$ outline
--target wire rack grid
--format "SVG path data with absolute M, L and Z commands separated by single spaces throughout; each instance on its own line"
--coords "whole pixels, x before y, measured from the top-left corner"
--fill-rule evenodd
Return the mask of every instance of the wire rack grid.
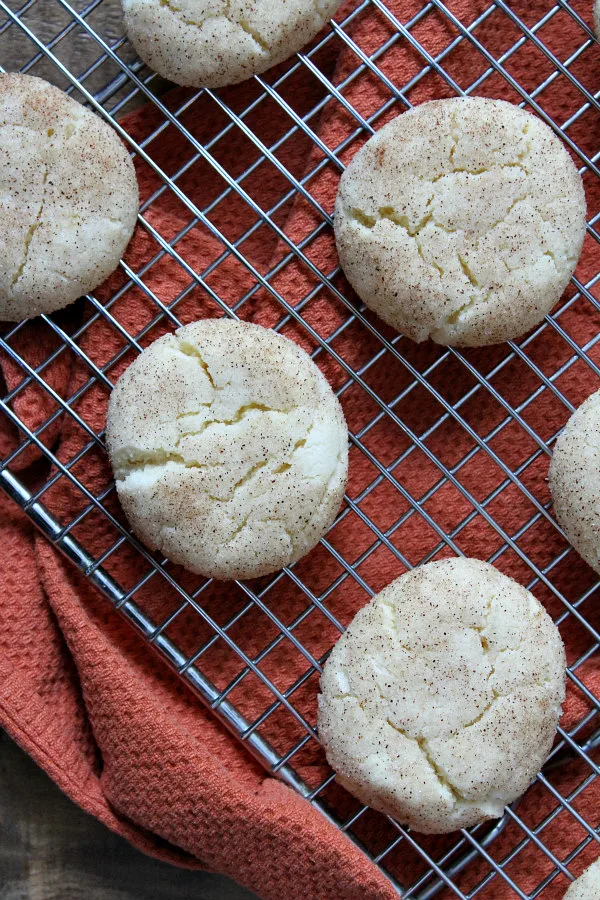
M 41 316 L 47 352 L 32 352 L 24 322 L 3 328 L 0 348 L 14 375 L 0 399 L 2 413 L 18 437 L 0 464 L 0 484 L 45 535 L 132 624 L 266 769 L 299 791 L 378 864 L 401 895 L 424 900 L 434 897 L 558 896 L 599 838 L 598 802 L 590 804 L 597 776 L 598 703 L 589 669 L 600 642 L 593 607 L 599 584 L 568 545 L 552 516 L 544 479 L 553 441 L 580 400 L 600 385 L 600 302 L 596 295 L 600 207 L 590 210 L 585 268 L 554 312 L 527 338 L 483 352 L 430 347 L 423 351 L 386 329 L 351 295 L 334 260 L 313 251 L 331 232 L 331 196 L 319 189 L 321 178 L 334 182 L 357 147 L 390 117 L 429 97 L 478 94 L 505 97 L 536 113 L 562 138 L 578 164 L 589 196 L 600 174 L 593 135 L 600 104 L 587 68 L 600 75 L 600 52 L 589 24 L 590 5 L 568 0 L 532 4 L 358 0 L 343 10 L 310 49 L 240 91 L 164 91 L 164 83 L 137 59 L 116 17 L 103 16 L 108 0 L 78 6 L 63 0 L 29 0 L 18 9 L 1 0 L 0 47 L 18 47 L 21 71 L 45 76 L 110 121 L 151 179 L 139 212 L 139 228 L 151 248 L 140 265 L 121 261 L 120 281 L 111 290 L 82 298 L 76 315 Z M 186 303 L 199 292 L 221 314 L 245 318 L 266 307 L 275 312 L 270 325 L 309 344 L 313 357 L 332 377 L 349 421 L 352 473 L 343 508 L 317 553 L 326 581 L 301 562 L 270 578 L 235 586 L 237 601 L 225 614 L 215 604 L 210 580 L 192 581 L 176 568 L 149 553 L 131 534 L 114 500 L 114 484 L 91 487 L 81 469 L 103 450 L 103 430 L 85 414 L 85 400 L 95 391 L 108 394 L 120 363 L 130 360 L 161 327 L 171 329 L 189 319 Z M 475 827 L 440 841 L 429 840 L 359 805 L 338 788 L 324 765 L 314 724 L 318 675 L 333 641 L 358 607 L 383 586 L 381 578 L 447 554 L 481 555 L 512 573 L 544 600 L 567 639 L 569 687 L 579 702 L 534 787 L 496 823 Z M 135 290 L 151 311 L 135 329 L 120 314 L 120 304 Z M 89 337 L 100 326 L 120 341 L 104 359 L 91 352 Z M 207 202 L 185 181 L 198 166 L 217 186 Z M 179 273 L 175 291 L 165 300 L 153 276 L 166 263 Z M 146 132 L 130 128 L 123 114 L 143 102 L 151 104 Z M 171 133 L 187 151 L 174 169 L 159 144 Z M 99 522 L 106 540 L 100 551 L 79 538 L 88 522 Z M 124 584 L 116 561 L 123 552 L 136 559 L 136 579 Z M 67 358 L 79 367 L 79 380 L 61 382 L 52 375 Z M 211 243 L 212 255 L 201 266 L 191 240 L 199 233 Z M 255 187 L 267 171 L 279 187 L 268 204 Z M 53 504 L 53 492 L 65 485 L 79 501 L 62 510 Z M 43 413 L 32 422 L 20 403 L 30 392 L 38 398 Z M 147 605 L 148 589 L 171 596 L 169 611 Z M 75 451 L 58 442 L 66 423 L 80 435 Z M 167 230 L 163 214 L 169 203 L 178 205 L 178 226 Z M 287 681 L 270 662 L 283 652 L 290 661 Z M 201 108 L 210 120 L 206 134 L 196 131 L 193 114 Z M 226 153 L 228 145 L 244 140 L 243 166 Z M 219 212 L 241 209 L 238 233 Z M 283 591 L 294 593 L 293 613 L 277 601 Z M 250 622 L 261 643 L 247 643 L 243 623 Z M 295 226 L 299 208 L 311 222 L 301 233 Z M 570 843 L 555 842 L 556 825 L 571 835 Z M 73 46 L 83 46 L 86 68 L 75 62 Z M 267 243 L 272 250 L 267 264 L 256 249 Z M 297 294 L 280 287 L 289 272 Z M 326 126 L 333 116 L 344 126 L 334 132 Z M 291 150 L 304 142 L 301 166 Z M 236 297 L 231 294 L 232 272 L 241 285 Z M 53 25 L 40 27 L 42 5 Z M 319 644 L 307 625 L 326 635 Z M 218 647 L 221 668 L 210 663 Z M 278 132 L 265 124 L 276 116 Z

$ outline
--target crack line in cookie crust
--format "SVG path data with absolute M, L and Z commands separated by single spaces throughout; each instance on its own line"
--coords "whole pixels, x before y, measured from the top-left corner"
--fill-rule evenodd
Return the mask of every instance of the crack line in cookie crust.
M 288 565 L 309 550 L 329 527 L 342 500 L 347 470 L 347 432 L 340 405 L 319 370 L 308 356 L 290 341 L 259 326 L 222 320 L 204 320 L 159 339 L 140 355 L 120 379 L 111 397 L 107 422 L 107 442 L 120 500 L 136 533 L 153 548 L 194 571 L 216 577 L 253 577 Z
M 482 346 L 518 337 L 537 324 L 559 299 L 575 267 L 585 235 L 585 198 L 581 178 L 567 151 L 545 123 L 509 103 L 478 98 L 458 98 L 421 104 L 386 124 L 359 150 L 342 175 L 335 204 L 334 229 L 341 267 L 360 298 L 386 322 L 416 342 L 429 339 L 449 346 Z
M 318 735 L 339 781 L 361 801 L 424 833 L 444 833 L 501 815 L 504 808 L 529 786 L 550 750 L 564 697 L 564 649 L 555 625 L 534 596 L 489 565 L 476 560 L 450 559 L 421 566 L 397 579 L 360 610 L 325 662 L 318 706 Z

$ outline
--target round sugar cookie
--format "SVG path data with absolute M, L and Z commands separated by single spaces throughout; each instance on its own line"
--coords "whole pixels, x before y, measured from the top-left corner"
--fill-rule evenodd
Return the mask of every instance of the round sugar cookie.
M 339 782 L 361 801 L 423 833 L 445 833 L 502 815 L 505 805 L 515 800 L 531 783 L 551 748 L 564 698 L 565 651 L 558 630 L 535 596 L 488 564 L 476 560 L 455 558 L 422 566 L 396 579 L 359 612 L 333 649 L 322 674 L 318 711 L 318 733 Z
M 389 122 L 357 153 L 342 176 L 335 206 L 335 234 L 340 261 L 348 280 L 362 300 L 386 322 L 416 342 L 431 340 L 449 346 L 482 346 L 516 338 L 538 324 L 561 297 L 579 258 L 585 231 L 585 198 L 581 178 L 566 149 L 543 121 L 507 102 L 478 98 L 459 98 L 425 103 Z
M 116 268 L 133 232 L 138 213 L 138 189 L 134 168 L 128 153 L 116 134 L 106 123 L 57 88 L 39 78 L 20 74 L 1 74 L 0 79 L 0 319 L 17 321 L 62 308 L 96 287 Z
M 129 38 L 140 56 L 148 66 L 164 77 L 180 85 L 215 88 L 240 82 L 285 60 L 311 41 L 338 9 L 341 0 L 228 0 L 122 0 L 125 23 Z
M 553 499 L 555 516 L 569 541 L 581 557 L 600 575 L 600 390 L 587 398 L 581 406 L 571 416 L 556 443 L 549 471 L 549 484 Z
M 564 896 L 564 900 L 598 900 L 600 897 L 600 858 L 585 870 L 581 876 L 569 887 Z
M 275 571 L 307 554 L 331 526 L 343 498 L 348 468 L 347 430 L 341 407 L 323 375 L 307 354 L 293 342 L 261 326 L 221 319 L 199 321 L 158 339 L 141 354 L 120 378 L 110 398 L 105 435 L 120 501 L 134 531 L 146 545 L 193 572 L 225 580 L 257 577 Z

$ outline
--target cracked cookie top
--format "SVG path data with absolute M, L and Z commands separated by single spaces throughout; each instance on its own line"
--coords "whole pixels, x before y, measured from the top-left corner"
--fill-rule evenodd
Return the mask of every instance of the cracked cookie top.
M 342 0 L 213 0 L 122 0 L 125 22 L 129 37 L 140 56 L 149 66 L 164 77 L 180 85 L 215 88 L 240 82 L 285 60 L 311 41 L 337 10 Z
M 600 390 L 588 397 L 572 415 L 557 440 L 549 472 L 549 485 L 551 490 L 556 518 L 570 542 L 587 563 L 600 575 Z
M 276 571 L 305 555 L 331 526 L 343 498 L 348 466 L 347 430 L 341 407 L 323 375 L 307 354 L 293 342 L 272 331 L 253 324 L 217 319 L 197 321 L 157 340 L 140 355 L 119 380 L 110 398 L 106 429 L 107 445 L 122 506 L 135 532 L 147 545 L 194 572 L 224 580 L 256 577 Z
M 565 652 L 559 632 L 535 596 L 488 564 L 476 560 L 456 558 L 424 565 L 396 579 L 359 612 L 332 651 L 322 673 L 318 720 L 319 735 L 339 782 L 363 802 L 424 833 L 444 833 L 502 815 L 504 806 L 517 798 L 531 783 L 551 748 L 565 694 L 564 682 Z
M 2 74 L 0 82 L 0 320 L 21 320 L 64 307 L 100 284 L 116 267 L 132 235 L 138 213 L 138 189 L 133 164 L 124 146 L 110 126 L 57 88 L 36 77 L 16 74 Z
M 538 324 L 559 299 L 572 274 L 580 254 L 585 232 L 585 198 L 581 178 L 566 149 L 545 123 L 507 102 L 478 98 L 461 98 L 425 103 L 387 123 L 356 155 L 341 178 L 335 209 L 335 232 L 340 261 L 346 276 L 362 300 L 385 321 L 415 341 L 431 340 L 449 346 L 481 346 L 516 338 Z

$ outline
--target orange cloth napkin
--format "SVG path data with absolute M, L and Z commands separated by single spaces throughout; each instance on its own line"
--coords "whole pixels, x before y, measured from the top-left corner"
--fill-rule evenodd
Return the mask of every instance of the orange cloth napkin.
M 204 867 L 230 875 L 265 898 L 382 900 L 396 895 L 379 870 L 305 800 L 264 772 L 77 571 L 57 553 L 14 506 L 2 498 L 0 592 L 0 722 L 73 800 L 146 852 L 183 866 Z M 196 206 L 211 206 L 209 218 L 228 240 L 240 242 L 241 251 L 320 336 L 387 403 L 405 391 L 393 409 L 407 427 L 422 435 L 446 410 L 424 387 L 412 387 L 412 365 L 450 405 L 478 384 L 460 358 L 430 344 L 396 343 L 398 354 L 380 353 L 382 345 L 317 278 L 304 261 L 288 257 L 290 247 L 233 192 L 221 198 L 226 183 L 171 124 L 144 148 Z M 232 307 L 244 318 L 275 326 L 285 311 L 249 273 L 189 210 L 139 158 L 137 169 L 145 218 L 202 279 L 167 254 L 155 260 L 160 247 L 150 232 L 139 226 L 125 258 L 143 284 L 130 284 L 120 270 L 96 294 L 104 303 L 117 294 L 107 317 L 79 304 L 54 317 L 92 362 L 114 382 L 136 354 L 117 325 L 145 346 L 174 324 L 166 317 L 152 323 L 166 304 L 182 323 L 221 313 L 211 291 Z M 381 410 L 362 387 L 350 384 L 343 366 L 324 351 L 315 358 L 340 395 L 350 428 L 387 467 L 400 458 L 391 474 L 448 534 L 474 510 L 472 504 L 449 480 L 433 491 L 442 474 L 422 449 L 412 449 L 404 431 L 387 416 L 362 433 Z M 83 428 L 34 381 L 16 394 L 12 404 L 22 421 L 39 435 L 64 463 L 80 456 L 70 469 L 123 522 L 104 453 Z M 53 355 L 42 376 L 95 433 L 103 430 L 108 392 L 77 353 L 67 349 L 41 320 L 23 325 L 9 343 L 33 368 Z M 332 236 L 314 205 L 299 194 L 289 197 L 290 183 L 271 162 L 262 162 L 240 181 L 245 191 L 302 250 L 325 275 L 337 266 Z M 306 188 L 327 213 L 332 210 L 339 170 L 309 138 L 298 132 L 275 100 L 266 97 L 243 120 L 278 159 Z M 547 459 L 525 428 L 529 426 L 547 441 L 568 418 L 568 410 L 546 385 L 520 412 L 523 422 L 501 427 L 487 445 L 542 503 L 547 501 Z M 207 95 L 186 106 L 190 92 L 178 88 L 163 100 L 191 133 L 236 178 L 254 164 L 261 152 Z M 389 540 L 412 566 L 437 549 L 439 536 L 420 512 L 385 478 L 359 504 L 381 532 L 403 517 Z M 505 472 L 449 414 L 424 440 L 447 468 L 474 452 L 455 472 L 460 485 L 481 503 L 505 480 Z M 460 414 L 482 439 L 508 415 L 499 398 L 514 410 L 544 383 L 517 355 L 460 405 Z M 238 616 L 227 632 L 252 659 L 278 635 L 277 627 L 236 586 L 212 583 L 196 599 L 221 626 Z M 368 68 L 351 77 L 361 62 L 350 45 L 335 37 L 317 54 L 314 62 L 364 119 L 376 113 L 393 94 Z M 376 61 L 392 84 L 400 87 L 423 70 L 424 60 L 405 38 L 393 41 L 394 25 L 371 3 L 346 29 L 366 54 L 390 43 Z M 377 537 L 353 510 L 329 534 L 328 541 L 375 591 L 404 570 L 385 542 L 361 559 Z M 116 544 L 118 532 L 63 475 L 40 498 L 65 526 L 81 515 L 71 533 L 98 558 Z M 339 578 L 322 603 L 344 625 L 368 599 L 367 592 L 322 545 L 294 569 L 318 597 Z M 286 575 L 261 597 L 269 608 L 293 633 L 319 660 L 339 633 L 318 608 L 301 618 L 309 600 Z M 224 689 L 244 667 L 191 608 L 177 616 L 165 632 L 188 654 L 208 644 L 198 664 L 219 688 Z M 342 103 L 334 99 L 307 123 L 347 163 L 367 136 Z M 286 638 L 260 660 L 260 670 L 282 691 L 295 684 L 309 664 Z M 511 538 L 536 514 L 535 506 L 511 483 L 485 506 Z M 178 608 L 181 597 L 156 573 L 135 590 L 133 600 L 159 624 Z M 303 64 L 278 90 L 300 116 L 328 95 L 323 83 Z M 542 515 L 517 540 L 539 568 L 548 565 L 566 545 Z M 565 338 L 548 326 L 524 351 L 547 377 L 574 355 Z M 476 514 L 453 538 L 465 554 L 486 559 L 503 547 L 503 536 Z M 560 316 L 559 325 L 579 348 L 598 333 L 600 316 L 588 298 L 580 297 Z M 531 91 L 553 72 L 553 64 L 529 42 L 506 61 L 508 71 Z M 538 34 L 562 61 L 581 45 L 584 35 L 579 25 L 562 9 Z M 530 840 L 505 870 L 524 891 L 533 890 L 553 865 Z M 497 59 L 522 36 L 503 11 L 496 9 L 474 32 Z M 444 59 L 443 66 L 463 89 L 486 72 L 489 63 L 464 40 Z M 550 581 L 572 601 L 594 582 L 593 575 L 572 552 L 547 574 Z M 415 23 L 411 34 L 435 57 L 459 34 L 435 8 Z M 103 565 L 128 590 L 149 574 L 149 565 L 123 542 L 107 555 Z M 543 108 L 560 123 L 583 104 L 582 95 L 561 75 L 537 97 Z M 258 729 L 283 754 L 306 734 L 291 714 L 278 706 Z M 275 699 L 255 675 L 246 675 L 228 696 L 251 722 Z M 562 860 L 587 832 L 564 810 L 539 835 Z M 565 369 L 555 384 L 575 406 L 600 385 L 592 369 L 581 359 Z M 384 861 L 401 883 L 410 884 L 427 869 L 417 852 L 402 840 Z M 30 484 L 42 485 L 54 473 L 31 445 L 15 457 L 10 468 Z M 301 775 L 315 788 L 328 773 L 317 743 L 311 740 L 291 760 Z M 356 445 L 351 451 L 350 498 L 356 498 L 381 473 Z M 395 834 L 379 816 L 367 812 L 354 831 L 376 854 Z M 551 794 L 538 783 L 517 810 L 531 828 L 557 805 Z M 600 144 L 599 117 L 592 108 L 568 130 L 590 156 Z M 124 127 L 140 143 L 164 121 L 158 110 L 147 107 L 124 118 Z M 571 614 L 561 626 L 571 664 L 592 644 L 586 629 Z M 294 707 L 314 725 L 318 676 L 313 674 L 289 695 Z M 452 92 L 434 69 L 422 75 L 409 94 L 412 104 Z M 600 50 L 592 45 L 570 68 L 592 92 L 597 89 Z M 590 773 L 584 762 L 573 762 L 551 773 L 552 784 L 565 796 Z M 463 354 L 484 375 L 492 373 L 510 351 L 506 345 Z M 599 789 L 594 781 L 573 800 L 575 808 L 598 826 Z M 575 725 L 591 707 L 581 690 L 570 684 L 563 724 Z M 262 92 L 253 82 L 220 93 L 238 114 Z M 498 567 L 527 584 L 533 572 L 511 548 L 497 557 Z M 497 73 L 483 80 L 475 93 L 519 102 L 519 97 Z M 521 828 L 512 822 L 488 851 L 499 861 L 524 838 Z M 511 6 L 531 26 L 551 7 L 543 0 L 519 0 Z M 488 8 L 483 0 L 455 0 L 448 6 L 467 24 Z M 584 283 L 597 271 L 598 248 L 589 236 L 577 274 Z M 343 817 L 359 807 L 334 785 L 325 792 L 329 805 Z M 5 354 L 0 363 L 8 391 L 21 385 L 25 372 Z M 388 6 L 404 24 L 423 8 L 419 0 L 392 0 Z M 456 880 L 468 892 L 491 868 L 480 859 Z M 1 457 L 15 451 L 23 438 L 5 421 L 0 429 Z M 599 665 L 594 655 L 576 670 L 585 685 L 597 693 Z M 477 896 L 493 900 L 515 896 L 497 876 Z M 317 343 L 291 318 L 282 331 L 312 351 Z M 416 838 L 437 859 L 457 838 Z M 534 591 L 556 617 L 563 608 L 551 590 L 538 583 Z M 598 212 L 598 179 L 585 175 L 589 214 Z M 560 875 L 542 894 L 548 900 L 562 896 L 567 881 Z M 202 580 L 169 566 L 189 591 L 202 586 Z M 577 873 L 598 854 L 591 845 L 572 866 Z M 374 121 L 375 129 L 404 108 L 396 102 Z M 579 609 L 598 628 L 592 597 Z M 358 5 L 346 2 L 337 21 Z M 273 579 L 263 579 L 252 588 L 262 590 Z M 339 274 L 333 282 L 350 296 Z M 599 363 L 597 344 L 587 354 Z

